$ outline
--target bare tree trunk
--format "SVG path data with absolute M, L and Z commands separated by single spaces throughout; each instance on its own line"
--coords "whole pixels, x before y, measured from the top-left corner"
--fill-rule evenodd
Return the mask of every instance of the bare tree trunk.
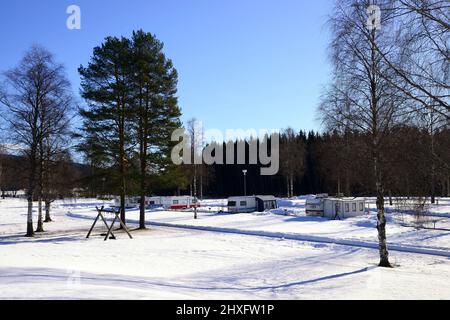
M 195 164 L 194 165 L 194 203 L 194 219 L 196 219 L 198 218 L 197 213 L 197 168 Z
M 341 179 L 339 174 L 337 184 L 337 192 L 339 198 L 341 194 Z
M 119 134 L 120 134 L 119 138 L 120 142 L 119 141 L 120 155 L 120 217 L 124 224 L 126 224 L 125 198 L 125 166 L 124 135 L 124 119 L 121 119 L 121 126 L 119 130 Z M 122 229 L 122 226 L 119 227 Z
M 376 177 L 376 188 L 377 198 L 376 202 L 377 208 L 377 225 L 379 244 L 380 261 L 379 266 L 382 267 L 391 267 L 389 260 L 389 254 L 387 249 L 386 230 L 386 222 L 384 202 L 384 192 L 382 184 L 378 167 L 378 160 L 376 157 L 374 160 L 374 165 Z
M 200 175 L 200 199 L 203 200 L 203 175 Z
M 38 218 L 36 231 L 37 233 L 41 233 L 44 232 L 43 223 L 43 219 L 42 202 L 42 198 L 43 197 L 39 196 L 38 203 Z
M 291 175 L 290 180 L 290 196 L 293 197 L 294 197 L 294 188 L 293 184 L 294 180 L 293 175 Z
M 430 200 L 432 204 L 435 204 L 436 202 L 436 182 L 435 167 L 434 163 L 432 163 L 431 168 L 431 195 Z
M 289 177 L 286 176 L 286 186 L 287 190 L 286 188 L 287 194 L 287 198 L 291 198 L 290 193 Z
M 50 216 L 51 205 L 51 201 L 49 200 L 45 200 L 45 218 L 44 222 L 47 223 L 52 222 L 51 215 Z
M 44 232 L 43 223 L 42 199 L 43 189 L 43 152 L 42 141 L 40 145 L 39 167 L 39 172 L 38 179 L 39 177 L 38 184 L 38 218 L 36 232 L 40 233 Z
M 145 220 L 145 207 L 146 179 L 146 165 L 147 167 L 146 159 L 147 155 L 145 151 L 146 150 L 142 150 L 141 155 L 141 167 L 140 188 L 140 210 L 139 225 L 139 229 L 146 229 Z
M 145 220 L 145 200 L 146 198 L 145 193 L 146 187 L 145 178 L 145 174 L 143 177 L 141 171 L 141 185 L 140 204 L 140 210 L 139 225 L 139 229 L 146 229 Z
M 43 188 L 44 192 L 43 193 L 44 197 L 45 213 L 45 218 L 44 223 L 48 223 L 53 221 L 52 220 L 50 214 L 51 207 L 51 203 L 50 178 L 50 174 L 49 163 L 51 156 L 50 152 L 50 148 L 47 148 L 47 163 L 45 164 L 44 177 L 43 175 L 44 181 Z
M 435 205 L 436 199 L 436 175 L 435 156 L 434 158 L 435 152 L 434 130 L 434 122 L 433 111 L 431 111 L 430 114 L 430 141 L 431 173 L 431 203 Z
M 345 192 L 346 196 L 350 196 L 351 195 L 350 188 L 350 180 L 348 170 L 346 170 L 345 173 Z
M 32 237 L 34 236 L 33 221 L 33 217 L 32 213 L 33 209 L 33 194 L 31 193 L 29 193 L 27 197 L 28 204 L 27 217 L 27 230 L 26 237 Z
M 146 229 L 145 220 L 145 195 L 147 186 L 146 185 L 146 178 L 147 172 L 146 170 L 147 166 L 147 162 L 146 160 L 147 156 L 146 147 L 146 143 L 144 140 L 145 138 L 143 133 L 141 133 L 141 150 L 140 154 L 141 158 L 141 165 L 140 190 L 140 210 L 139 225 L 139 229 Z
M 28 181 L 27 199 L 28 203 L 27 218 L 27 230 L 26 237 L 33 237 L 34 235 L 33 222 L 33 200 L 35 185 L 35 174 L 36 166 L 35 157 L 32 156 L 37 153 L 36 152 L 32 145 L 31 152 L 30 167 L 30 171 Z

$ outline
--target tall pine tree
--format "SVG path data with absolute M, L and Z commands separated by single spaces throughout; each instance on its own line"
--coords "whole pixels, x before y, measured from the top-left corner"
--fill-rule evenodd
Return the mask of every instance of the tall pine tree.
M 163 51 L 163 44 L 152 34 L 141 30 L 133 32 L 132 41 L 133 82 L 135 93 L 133 107 L 135 136 L 137 140 L 136 152 L 139 159 L 139 173 L 140 219 L 139 227 L 145 229 L 145 197 L 149 190 L 148 180 L 149 176 L 168 171 L 170 165 L 171 133 L 182 125 L 179 119 L 181 114 L 176 96 L 178 76 L 171 60 L 167 59 Z
M 104 166 L 113 168 L 110 178 L 118 184 L 121 206 L 121 218 L 125 223 L 125 204 L 127 169 L 132 148 L 132 132 L 131 128 L 133 93 L 131 50 L 131 41 L 125 38 L 108 37 L 102 45 L 94 49 L 93 55 L 87 67 L 80 66 L 79 71 L 81 78 L 81 90 L 83 98 L 88 102 L 89 108 L 82 110 L 81 115 L 84 120 L 82 129 L 84 140 L 94 142 L 96 147 L 95 152 L 102 156 Z

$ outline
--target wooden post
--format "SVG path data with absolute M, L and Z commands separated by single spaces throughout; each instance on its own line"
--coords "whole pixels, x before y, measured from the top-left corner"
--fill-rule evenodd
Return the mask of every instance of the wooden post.
M 99 209 L 97 206 L 96 209 L 98 212 L 98 214 L 86 237 L 87 238 L 89 238 L 99 218 L 101 219 L 107 228 L 108 230 L 109 228 L 109 227 L 102 213 L 104 209 L 104 206 L 103 206 Z M 114 239 L 116 238 L 112 232 L 111 231 L 111 235 L 113 238 Z
M 98 214 L 86 237 L 87 238 L 89 238 L 99 218 L 102 220 L 108 230 L 109 228 L 109 227 L 102 213 L 104 209 L 104 206 L 103 206 L 99 209 L 97 206 L 96 209 L 98 212 Z M 114 239 L 116 239 L 115 235 L 111 232 L 111 237 Z
M 132 239 L 133 239 L 128 229 L 125 224 L 122 220 L 120 216 L 121 210 L 117 211 L 113 210 L 115 217 L 111 225 L 108 229 L 108 231 L 104 239 L 104 241 L 107 241 L 110 234 L 112 234 L 112 230 L 116 221 L 118 220 L 122 229 L 127 233 L 131 240 Z

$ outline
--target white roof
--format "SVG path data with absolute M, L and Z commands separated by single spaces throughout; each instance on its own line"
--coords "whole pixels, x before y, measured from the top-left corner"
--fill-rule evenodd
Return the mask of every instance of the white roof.
M 268 195 L 263 196 L 259 195 L 258 196 L 254 196 L 257 198 L 263 201 L 274 201 L 277 199 L 274 196 Z
M 320 204 L 322 203 L 324 199 L 322 198 L 316 198 L 312 199 L 308 199 L 306 200 L 306 204 Z
M 255 196 L 235 196 L 233 197 L 229 197 L 228 200 L 235 201 L 233 200 L 249 199 L 254 199 L 257 197 Z
M 327 198 L 323 200 L 327 200 L 331 201 L 346 202 L 351 202 L 359 201 L 363 201 L 367 200 L 364 198 L 358 197 L 360 198 L 352 198 L 346 197 L 348 198 Z

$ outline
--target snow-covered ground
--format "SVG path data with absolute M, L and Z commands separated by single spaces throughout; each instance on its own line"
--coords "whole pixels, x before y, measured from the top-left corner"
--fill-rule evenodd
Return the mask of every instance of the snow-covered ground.
M 46 232 L 33 239 L 24 238 L 26 215 L 26 202 L 18 199 L 0 200 L 0 298 L 75 299 L 286 299 L 450 299 L 450 233 L 449 229 L 450 199 L 441 199 L 438 205 L 431 207 L 430 212 L 436 212 L 440 230 L 416 229 L 404 226 L 404 217 L 401 222 L 396 214 L 389 214 L 388 235 L 391 262 L 397 266 L 393 269 L 376 268 L 378 253 L 376 249 L 377 234 L 375 214 L 342 221 L 331 221 L 320 218 L 306 217 L 304 213 L 305 197 L 279 200 L 281 208 L 268 213 L 230 215 L 217 213 L 227 202 L 223 200 L 203 200 L 199 220 L 194 220 L 192 212 L 147 211 L 148 231 L 133 231 L 132 241 L 124 233 L 116 232 L 117 240 L 104 241 L 100 234 L 105 230 L 99 224 L 91 239 L 84 239 L 96 215 L 95 205 L 110 205 L 96 199 L 83 199 L 56 202 L 53 207 L 53 222 L 45 225 Z M 126 214 L 131 228 L 136 226 L 139 212 L 131 210 Z

